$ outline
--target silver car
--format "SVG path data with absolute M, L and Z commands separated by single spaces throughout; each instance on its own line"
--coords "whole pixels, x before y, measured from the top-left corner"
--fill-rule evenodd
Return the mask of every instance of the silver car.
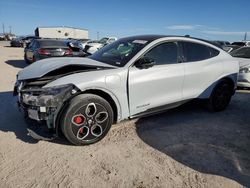
M 70 142 L 76 145 L 84 145 L 94 143 L 102 139 L 108 132 L 112 124 L 128 119 L 148 115 L 178 106 L 190 100 L 197 98 L 206 100 L 209 108 L 214 111 L 220 111 L 226 108 L 235 90 L 239 68 L 238 62 L 221 49 L 208 42 L 202 40 L 186 37 L 149 35 L 130 37 L 121 39 L 103 48 L 88 58 L 57 58 L 41 60 L 27 67 L 18 73 L 14 93 L 18 99 L 18 103 L 27 118 L 46 123 L 48 128 L 57 135 L 63 134 Z M 37 134 L 30 134 L 37 139 Z
M 240 67 L 238 81 L 238 87 L 249 88 L 250 88 L 250 47 L 248 46 L 244 46 L 246 47 L 242 47 L 232 52 L 231 53 L 232 56 L 236 58 L 239 62 Z

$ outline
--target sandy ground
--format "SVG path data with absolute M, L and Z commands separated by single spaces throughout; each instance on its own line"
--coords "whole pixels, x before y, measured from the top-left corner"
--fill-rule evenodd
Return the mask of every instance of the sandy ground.
M 194 103 L 175 109 L 159 115 L 124 122 L 113 126 L 108 135 L 100 143 L 84 147 L 78 147 L 70 145 L 62 139 L 51 142 L 34 140 L 27 135 L 26 125 L 21 115 L 15 107 L 15 102 L 12 96 L 12 91 L 15 80 L 16 73 L 27 65 L 23 61 L 23 49 L 6 47 L 7 43 L 2 42 L 0 48 L 0 140 L 0 187 L 6 188 L 11 187 L 111 187 L 209 187 L 217 188 L 226 187 L 250 187 L 250 102 L 250 91 L 239 91 L 234 97 L 230 106 L 226 111 L 218 113 L 212 113 Z

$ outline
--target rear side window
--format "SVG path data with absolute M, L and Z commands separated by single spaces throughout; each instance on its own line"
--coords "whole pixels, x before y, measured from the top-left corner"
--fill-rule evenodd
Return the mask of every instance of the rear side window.
M 219 53 L 219 51 L 210 47 L 201 44 L 189 42 L 182 42 L 184 57 L 184 62 L 191 62 L 204 60 L 217 56 Z
M 178 52 L 178 48 L 177 43 L 173 42 L 168 42 L 159 45 L 153 48 L 147 53 L 146 52 L 145 57 L 148 57 L 154 60 L 157 65 L 168 64 L 172 64 L 177 63 Z

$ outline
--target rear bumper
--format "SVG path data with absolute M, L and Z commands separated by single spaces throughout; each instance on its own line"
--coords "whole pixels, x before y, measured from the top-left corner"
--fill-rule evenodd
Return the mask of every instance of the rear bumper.
M 237 86 L 240 87 L 250 87 L 250 73 L 240 73 L 238 79 Z

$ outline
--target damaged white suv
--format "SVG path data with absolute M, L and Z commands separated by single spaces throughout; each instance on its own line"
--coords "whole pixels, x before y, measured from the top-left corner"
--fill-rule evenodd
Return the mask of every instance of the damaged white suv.
M 76 145 L 84 145 L 94 143 L 102 139 L 110 129 L 111 125 L 125 119 L 147 115 L 178 106 L 194 98 L 206 99 L 211 110 L 220 111 L 225 109 L 235 91 L 239 69 L 238 63 L 227 53 L 206 41 L 187 37 L 149 35 L 129 37 L 121 39 L 103 48 L 88 58 L 53 58 L 38 61 L 24 69 L 18 73 L 14 93 L 18 98 L 18 103 L 26 117 L 37 121 L 46 122 L 48 128 L 58 135 L 62 132 L 70 142 Z M 34 138 L 37 134 L 31 134 Z

